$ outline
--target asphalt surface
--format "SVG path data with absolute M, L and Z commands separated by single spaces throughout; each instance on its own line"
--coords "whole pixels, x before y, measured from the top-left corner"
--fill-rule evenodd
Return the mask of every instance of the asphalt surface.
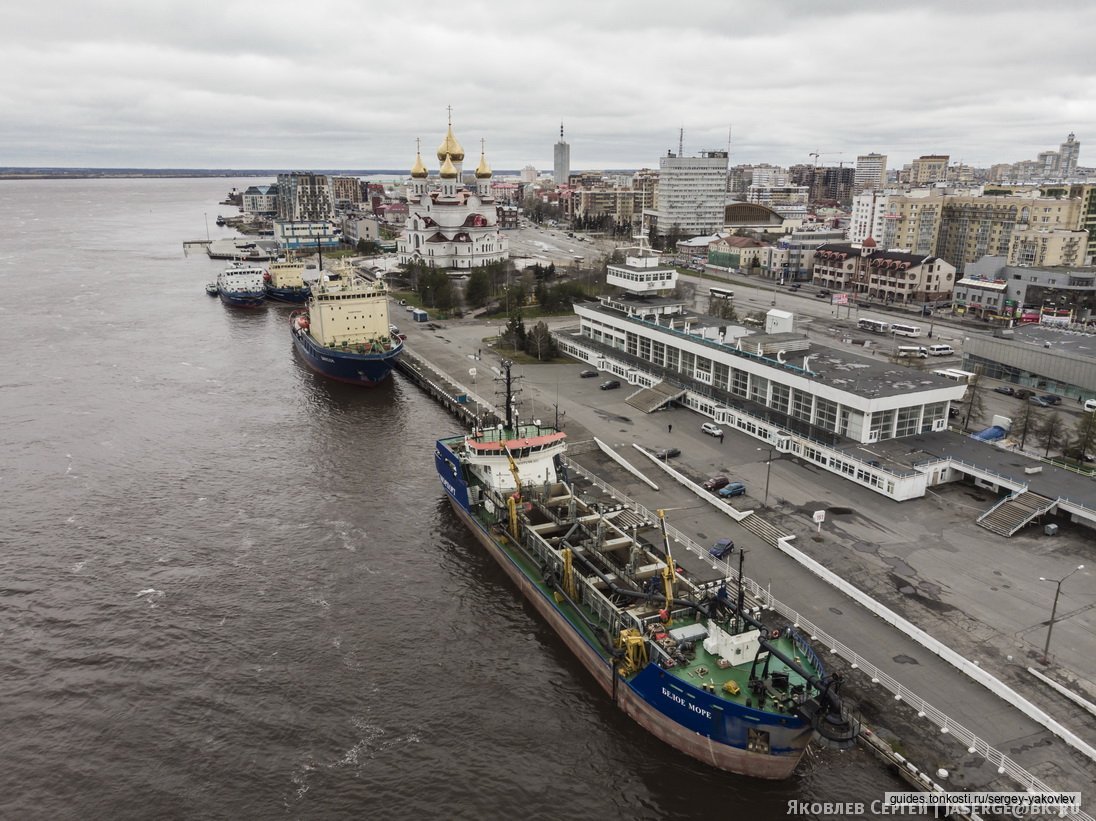
M 681 408 L 646 415 L 624 403 L 633 388 L 599 391 L 600 379 L 580 379 L 581 363 L 515 366 L 523 377 L 522 410 L 543 420 L 557 417 L 574 442 L 598 436 L 635 462 L 633 442 L 652 447 L 679 446 L 677 468 L 699 480 L 719 472 L 746 482 L 748 494 L 734 501 L 744 509 L 768 507 L 761 515 L 796 536 L 795 546 L 1015 688 L 1091 744 L 1096 744 L 1096 718 L 1039 682 L 1025 670 L 1031 665 L 1096 702 L 1096 660 L 1093 656 L 1096 548 L 1091 532 L 1063 528 L 1057 538 L 1043 537 L 1040 531 L 1003 540 L 974 525 L 975 518 L 993 502 L 989 494 L 971 486 L 948 486 L 922 499 L 899 504 L 787 456 L 768 462 L 768 450 L 758 441 L 728 429 L 723 443 L 701 432 L 702 416 Z M 1016 709 L 870 613 L 684 489 L 661 481 L 659 493 L 606 463 L 602 477 L 649 507 L 671 508 L 672 523 L 701 544 L 726 535 L 748 548 L 746 575 L 772 587 L 772 593 L 1055 788 L 1096 795 L 1096 765 Z M 849 684 L 862 695 L 865 716 L 904 750 L 918 753 L 922 770 L 949 769 L 951 788 L 982 786 L 998 779 L 996 771 L 902 706 L 855 674 Z M 408 327 L 408 348 L 467 384 L 469 366 L 478 369 L 474 392 L 492 402 L 491 366 L 499 360 L 490 346 L 495 326 L 464 320 Z M 1039 663 L 1055 589 L 1037 577 L 1059 578 L 1087 559 L 1087 569 L 1076 573 L 1063 585 L 1054 628 L 1051 665 Z M 818 509 L 827 509 L 827 520 L 818 534 L 810 516 Z M 996 781 L 997 788 L 1011 790 L 1015 785 Z M 554 324 L 577 325 L 572 316 Z

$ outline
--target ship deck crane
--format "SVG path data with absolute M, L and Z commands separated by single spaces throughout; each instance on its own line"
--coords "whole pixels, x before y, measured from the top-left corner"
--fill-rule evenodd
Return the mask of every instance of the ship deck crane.
M 510 534 L 515 541 L 519 540 L 519 532 L 517 512 L 517 506 L 521 500 L 521 482 L 520 473 L 516 463 L 508 447 L 503 443 L 503 450 L 508 462 L 509 469 L 515 481 L 515 492 L 507 498 L 507 504 L 509 516 Z

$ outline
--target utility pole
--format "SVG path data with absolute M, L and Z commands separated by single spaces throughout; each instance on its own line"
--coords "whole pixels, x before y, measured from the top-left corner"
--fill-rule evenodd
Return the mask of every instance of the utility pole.
M 1056 591 L 1050 619 L 1048 626 L 1048 631 L 1042 659 L 1043 664 L 1049 664 L 1049 649 L 1053 627 L 1055 623 L 1056 611 L 1060 594 L 1062 583 L 1077 571 L 1083 569 L 1085 565 L 1081 564 L 1067 574 L 1061 579 L 1057 580 L 1044 577 L 1039 578 L 1040 581 L 1051 582 L 1056 584 Z

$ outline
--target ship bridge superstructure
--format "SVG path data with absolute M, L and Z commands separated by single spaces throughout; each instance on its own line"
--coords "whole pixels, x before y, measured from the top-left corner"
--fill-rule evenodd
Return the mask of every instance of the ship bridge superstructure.
M 487 428 L 465 436 L 459 455 L 466 466 L 486 487 L 504 494 L 519 490 L 514 477 L 515 468 L 523 486 L 558 482 L 556 459 L 565 452 L 566 433 L 534 424 L 528 424 L 509 428 Z

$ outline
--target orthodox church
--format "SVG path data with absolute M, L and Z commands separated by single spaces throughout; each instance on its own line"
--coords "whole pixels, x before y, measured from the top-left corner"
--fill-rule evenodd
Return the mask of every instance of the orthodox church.
M 481 140 L 481 158 L 475 172 L 475 188 L 466 188 L 462 182 L 464 151 L 454 135 L 450 119 L 448 131 L 436 154 L 441 167 L 438 177 L 432 180 L 418 150 L 408 186 L 408 217 L 397 245 L 399 263 L 421 262 L 431 267 L 451 269 L 470 269 L 508 258 L 508 242 L 499 229 L 495 202 L 491 192 L 492 172 L 486 160 Z

